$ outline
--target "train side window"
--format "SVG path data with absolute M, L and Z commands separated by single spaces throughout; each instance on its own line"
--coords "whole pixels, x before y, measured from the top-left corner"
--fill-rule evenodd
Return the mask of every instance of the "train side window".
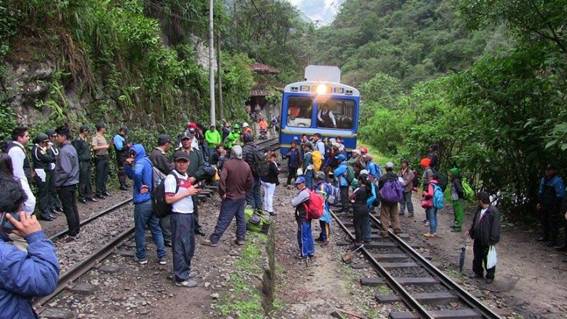
M 348 129 L 353 129 L 353 124 L 355 104 L 353 100 L 334 99 L 330 99 L 323 102 L 318 102 L 317 126 L 323 128 Z
M 287 105 L 287 126 L 298 127 L 311 127 L 311 117 L 313 109 L 313 102 L 312 98 L 308 97 L 289 97 Z

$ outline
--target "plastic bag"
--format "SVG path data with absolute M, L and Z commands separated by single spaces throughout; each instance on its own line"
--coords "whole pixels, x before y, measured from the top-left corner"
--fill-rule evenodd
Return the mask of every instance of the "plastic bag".
M 303 170 L 302 168 L 298 168 L 297 171 L 296 175 L 299 176 L 303 176 L 304 174 Z
M 497 262 L 497 255 L 496 251 L 495 246 L 490 246 L 489 251 L 487 257 L 487 263 L 486 268 L 489 269 L 490 269 L 496 266 Z

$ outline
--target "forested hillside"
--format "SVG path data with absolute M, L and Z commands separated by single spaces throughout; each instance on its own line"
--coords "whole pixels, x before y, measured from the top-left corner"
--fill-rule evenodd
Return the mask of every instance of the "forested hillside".
M 346 2 L 336 21 L 330 27 L 320 30 L 315 53 L 319 62 L 342 65 L 345 80 L 362 87 L 365 114 L 361 132 L 363 138 L 390 156 L 409 159 L 415 164 L 431 144 L 440 144 L 442 170 L 457 166 L 481 188 L 497 194 L 508 216 L 534 216 L 539 179 L 546 164 L 552 163 L 562 168 L 567 167 L 567 102 L 565 93 L 567 89 L 567 1 L 503 1 L 474 0 L 452 1 L 351 0 Z
M 92 123 L 103 120 L 114 126 L 124 124 L 162 130 L 180 130 L 179 126 L 189 118 L 208 119 L 209 105 L 209 94 L 207 60 L 208 1 L 154 0 L 68 0 L 34 1 L 0 0 L 0 84 L 0 135 L 5 136 L 17 122 L 32 126 L 34 132 L 65 123 L 69 123 L 76 128 L 82 123 Z M 285 1 L 271 0 L 256 0 L 253 5 L 251 1 L 215 1 L 215 34 L 221 41 L 222 78 L 226 117 L 232 119 L 245 117 L 243 105 L 253 84 L 253 75 L 249 66 L 253 62 L 270 63 L 281 70 L 281 78 L 295 78 L 301 71 L 301 53 L 302 29 L 310 27 L 301 20 L 298 12 Z

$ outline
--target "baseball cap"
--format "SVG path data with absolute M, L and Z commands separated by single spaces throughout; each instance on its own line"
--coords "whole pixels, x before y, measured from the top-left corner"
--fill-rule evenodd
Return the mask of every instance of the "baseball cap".
M 364 169 L 362 170 L 361 170 L 359 174 L 362 175 L 369 175 L 369 171 L 365 169 Z
M 249 124 L 246 122 L 245 121 L 242 125 L 243 128 L 249 127 Z
M 160 146 L 164 145 L 168 143 L 171 143 L 171 138 L 166 134 L 160 134 L 158 137 L 158 145 Z
M 42 133 L 39 133 L 36 138 L 36 140 L 35 138 L 36 143 L 40 143 L 46 141 L 50 140 L 49 139 L 49 138 L 46 134 Z
M 386 168 L 394 168 L 394 164 L 391 162 L 387 162 L 385 165 Z
M 303 183 L 304 185 L 305 181 L 305 179 L 302 175 L 301 177 L 299 177 L 295 180 L 294 185 L 302 184 Z
M 189 131 L 185 131 L 182 136 L 181 139 L 182 140 L 187 139 L 191 139 L 195 136 Z
M 189 154 L 183 151 L 179 150 L 180 151 L 176 151 L 174 155 L 174 160 L 177 161 L 182 160 L 189 161 Z
M 325 178 L 326 177 L 324 172 L 320 171 L 315 174 L 315 178 L 318 180 L 324 180 Z

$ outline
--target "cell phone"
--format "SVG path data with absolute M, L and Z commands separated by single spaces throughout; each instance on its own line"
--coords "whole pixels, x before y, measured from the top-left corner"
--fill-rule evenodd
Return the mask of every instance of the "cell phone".
M 0 224 L 3 232 L 8 233 L 12 232 L 15 228 L 13 224 L 6 218 L 6 215 L 10 214 L 12 217 L 18 221 L 20 221 L 19 213 L 6 212 L 2 212 L 0 218 Z

